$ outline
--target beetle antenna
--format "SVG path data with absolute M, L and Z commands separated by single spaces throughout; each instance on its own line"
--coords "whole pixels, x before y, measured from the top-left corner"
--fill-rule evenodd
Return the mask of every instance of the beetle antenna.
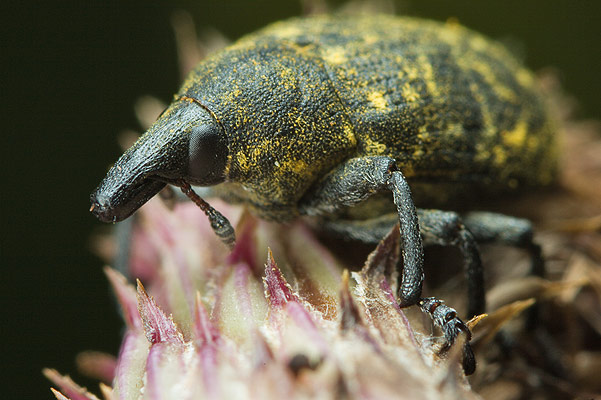
M 196 204 L 208 217 L 212 228 L 216 235 L 220 238 L 223 243 L 231 249 L 235 246 L 235 232 L 229 220 L 199 196 L 194 191 L 189 183 L 182 179 L 177 182 L 178 183 L 182 192 Z

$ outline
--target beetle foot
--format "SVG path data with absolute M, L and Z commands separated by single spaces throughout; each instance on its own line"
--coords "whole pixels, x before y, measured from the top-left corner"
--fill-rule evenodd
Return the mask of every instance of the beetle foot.
M 431 297 L 426 298 L 421 298 L 417 303 L 422 311 L 431 317 L 435 325 L 441 328 L 445 338 L 445 342 L 439 353 L 447 352 L 455 342 L 458 336 L 463 332 L 466 336 L 466 340 L 463 345 L 463 354 L 462 365 L 466 375 L 470 375 L 474 373 L 476 365 L 475 358 L 469 342 L 472 336 L 471 332 L 467 326 L 457 315 L 456 310 L 444 304 L 444 301 Z

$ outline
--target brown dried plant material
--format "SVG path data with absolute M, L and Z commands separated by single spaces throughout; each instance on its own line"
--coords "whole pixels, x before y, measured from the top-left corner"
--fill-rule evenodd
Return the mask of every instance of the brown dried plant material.
M 509 322 L 535 303 L 535 299 L 531 298 L 530 299 L 513 302 L 497 309 L 492 313 L 483 318 L 482 319 L 473 330 L 474 337 L 473 342 L 476 351 L 483 346 L 490 345 L 494 339 L 496 334 Z

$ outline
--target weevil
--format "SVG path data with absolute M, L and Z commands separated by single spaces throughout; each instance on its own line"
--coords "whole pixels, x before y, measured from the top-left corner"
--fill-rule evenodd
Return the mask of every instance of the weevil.
M 556 130 L 532 74 L 501 45 L 454 23 L 439 23 L 411 18 L 380 15 L 376 16 L 319 16 L 278 22 L 244 38 L 199 64 L 185 81 L 178 94 L 152 127 L 117 161 L 91 197 L 93 213 L 106 223 L 125 219 L 168 184 L 178 186 L 206 212 L 216 233 L 230 246 L 234 241 L 234 230 L 226 219 L 192 191 L 190 185 L 211 186 L 225 199 L 242 203 L 261 218 L 284 222 L 303 215 L 319 218 L 330 232 L 367 242 L 377 242 L 395 222 L 400 226 L 403 269 L 398 294 L 401 308 L 417 304 L 441 327 L 449 347 L 463 330 L 469 338 L 470 332 L 454 310 L 435 298 L 421 298 L 423 278 L 423 245 L 440 244 L 457 246 L 463 254 L 468 284 L 468 311 L 471 316 L 484 312 L 485 296 L 478 241 L 500 241 L 527 249 L 532 255 L 533 269 L 541 269 L 542 260 L 528 221 L 485 212 L 464 215 L 439 209 L 452 208 L 453 200 L 473 198 L 551 183 L 557 168 Z M 473 373 L 476 364 L 468 343 L 464 344 L 464 372 Z M 416 208 L 415 204 L 435 209 Z

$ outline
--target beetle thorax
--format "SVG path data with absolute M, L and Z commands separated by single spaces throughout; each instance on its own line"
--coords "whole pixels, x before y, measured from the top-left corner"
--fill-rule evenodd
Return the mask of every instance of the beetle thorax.
M 180 94 L 195 98 L 210 109 L 223 126 L 228 138 L 229 155 L 226 176 L 228 182 L 238 185 L 235 196 L 264 210 L 295 207 L 297 202 L 310 185 L 350 154 L 356 145 L 353 129 L 323 67 L 319 58 L 311 56 L 311 52 L 289 44 L 249 43 L 223 53 L 204 63 L 188 78 Z

